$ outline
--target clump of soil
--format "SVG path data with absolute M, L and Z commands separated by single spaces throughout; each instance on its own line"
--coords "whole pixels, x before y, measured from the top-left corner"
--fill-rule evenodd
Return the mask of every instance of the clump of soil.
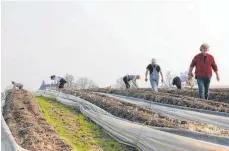
M 93 91 L 108 93 L 107 92 L 115 94 L 123 95 L 128 96 L 139 98 L 151 101 L 156 102 L 181 106 L 193 108 L 209 110 L 214 111 L 224 112 L 228 112 L 229 114 L 229 104 L 221 102 L 209 100 L 200 99 L 198 98 L 188 97 L 184 95 L 180 95 L 167 93 L 157 93 L 147 90 L 131 90 L 125 91 L 113 89 L 108 91 L 109 90 L 101 89 L 97 89 Z
M 69 151 L 74 149 L 60 138 L 59 134 L 55 131 L 53 127 L 46 121 L 40 109 L 38 104 L 33 97 L 32 93 L 25 90 L 17 90 L 15 89 L 7 95 L 6 101 L 6 105 L 4 108 L 4 117 L 17 143 L 22 147 L 28 150 L 33 151 Z
M 156 126 L 159 127 L 180 128 L 188 129 L 189 130 L 201 132 L 209 134 L 220 135 L 224 135 L 229 136 L 229 131 L 217 127 L 213 125 L 208 124 L 204 124 L 197 122 L 187 121 L 183 121 L 163 116 L 148 109 L 142 108 L 130 103 L 122 102 L 116 99 L 112 98 L 99 94 L 94 94 L 89 92 L 83 91 L 75 91 L 70 93 L 72 94 L 78 96 L 83 99 L 87 100 L 87 101 L 96 105 L 117 117 L 120 117 L 134 122 L 143 123 L 146 125 Z M 71 92 L 67 92 L 66 90 L 66 94 Z

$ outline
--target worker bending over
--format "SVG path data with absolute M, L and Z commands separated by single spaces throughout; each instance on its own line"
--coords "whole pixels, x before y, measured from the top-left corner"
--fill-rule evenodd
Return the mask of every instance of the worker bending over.
M 129 89 L 130 87 L 130 81 L 132 81 L 132 82 L 138 89 L 138 86 L 136 82 L 137 79 L 140 79 L 140 75 L 127 75 L 123 77 L 123 80 L 126 86 L 126 89 Z
M 51 80 L 54 80 L 54 84 L 56 84 L 57 85 L 59 89 L 63 89 L 64 88 L 64 84 L 68 82 L 63 78 L 58 76 L 52 75 L 51 78 Z
M 191 78 L 189 81 L 188 76 L 188 72 L 184 72 L 186 73 L 181 73 L 180 76 L 175 76 L 177 77 L 173 78 L 172 84 L 176 86 L 178 90 L 179 89 L 182 89 L 182 84 L 188 83 L 186 84 L 191 85 Z

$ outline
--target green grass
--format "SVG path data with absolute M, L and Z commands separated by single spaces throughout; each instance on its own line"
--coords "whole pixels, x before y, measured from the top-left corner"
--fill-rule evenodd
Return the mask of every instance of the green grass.
M 42 111 L 43 112 L 46 119 L 50 124 L 54 126 L 56 131 L 60 134 L 60 136 L 68 142 L 71 146 L 78 151 L 98 150 L 111 151 L 119 151 L 124 150 L 122 151 L 128 150 L 125 145 L 123 145 L 113 139 L 102 131 L 99 126 L 98 126 L 94 123 L 90 121 L 81 114 L 74 111 L 74 109 L 66 106 L 58 102 L 48 98 L 42 97 L 36 97 L 36 99 L 39 104 Z

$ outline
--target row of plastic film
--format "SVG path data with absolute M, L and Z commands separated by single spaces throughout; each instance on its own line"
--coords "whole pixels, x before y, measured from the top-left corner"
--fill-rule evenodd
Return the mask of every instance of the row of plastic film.
M 229 147 L 221 145 L 211 143 L 197 140 L 173 134 L 156 129 L 153 127 L 143 125 L 136 123 L 131 122 L 127 120 L 116 117 L 110 114 L 104 110 L 84 100 L 77 97 L 71 95 L 65 94 L 55 91 L 42 91 L 44 92 L 39 92 L 34 95 L 43 95 L 41 96 L 52 98 L 66 105 L 75 107 L 85 116 L 89 118 L 104 129 L 105 131 L 118 141 L 129 145 L 138 148 L 139 150 L 152 151 L 157 151 L 161 150 L 166 151 L 194 151 L 192 150 L 199 151 L 205 151 L 216 150 L 225 151 L 229 149 Z
M 8 95 L 11 90 L 12 92 L 12 89 L 4 89 L 6 90 L 2 93 L 1 94 L 1 105 L 2 109 L 1 116 L 1 150 L 4 151 L 28 151 L 24 149 L 17 144 L 8 126 L 5 121 L 4 117 L 3 116 L 3 109 L 5 105 L 6 96 Z

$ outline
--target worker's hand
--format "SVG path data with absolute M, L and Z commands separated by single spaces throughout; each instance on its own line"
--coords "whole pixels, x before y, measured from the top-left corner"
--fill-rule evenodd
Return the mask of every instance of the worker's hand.
M 188 80 L 190 81 L 192 78 L 192 74 L 188 74 Z
M 191 80 L 186 80 L 186 84 L 190 85 L 191 84 Z
M 145 79 L 146 83 L 148 80 L 146 77 Z
M 220 81 L 220 79 L 218 75 L 217 77 L 216 75 L 217 81 Z
M 161 80 L 162 84 L 164 81 L 163 77 Z

